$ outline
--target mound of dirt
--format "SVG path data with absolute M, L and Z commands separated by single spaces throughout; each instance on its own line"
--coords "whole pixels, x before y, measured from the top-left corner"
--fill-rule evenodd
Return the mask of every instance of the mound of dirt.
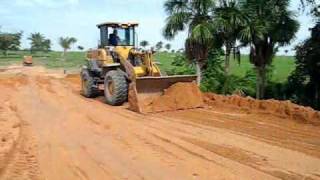
M 163 95 L 154 97 L 151 97 L 147 98 L 141 102 L 140 101 L 140 106 L 142 109 L 142 113 L 161 112 L 169 111 L 182 110 L 203 107 L 204 103 L 203 101 L 202 94 L 198 87 L 195 83 L 176 83 L 165 90 Z
M 257 100 L 250 97 L 243 97 L 235 95 L 228 96 L 224 96 L 211 93 L 204 93 L 204 102 L 209 105 L 218 108 L 222 107 L 227 108 L 225 107 L 235 108 L 239 109 L 244 110 L 248 113 L 256 112 L 272 114 L 278 116 L 295 120 L 300 122 L 309 123 L 317 125 L 320 125 L 320 112 L 316 111 L 309 107 L 300 106 L 289 101 L 280 101 L 271 99 L 269 100 Z

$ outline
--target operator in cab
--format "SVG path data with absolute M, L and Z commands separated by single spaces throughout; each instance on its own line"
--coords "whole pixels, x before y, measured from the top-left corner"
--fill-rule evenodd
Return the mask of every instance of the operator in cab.
M 109 45 L 113 46 L 117 46 L 120 40 L 119 35 L 118 37 L 118 33 L 116 29 L 114 29 L 112 34 L 109 35 Z

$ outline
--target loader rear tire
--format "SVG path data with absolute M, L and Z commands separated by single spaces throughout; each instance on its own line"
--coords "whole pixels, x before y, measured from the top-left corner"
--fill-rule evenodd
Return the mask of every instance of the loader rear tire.
M 89 71 L 90 70 L 84 69 L 82 69 L 81 73 L 82 95 L 88 98 L 93 98 L 98 96 L 99 92 L 99 91 L 94 82 L 94 78 Z
M 117 106 L 121 105 L 128 100 L 128 83 L 124 75 L 121 71 L 115 70 L 111 70 L 113 71 L 109 71 L 105 76 L 105 80 L 104 83 L 105 89 L 104 87 L 106 103 L 110 105 Z

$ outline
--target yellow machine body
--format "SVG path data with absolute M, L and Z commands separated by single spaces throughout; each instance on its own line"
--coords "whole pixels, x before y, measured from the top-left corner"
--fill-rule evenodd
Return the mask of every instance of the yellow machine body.
M 116 46 L 118 47 L 114 47 L 113 52 L 118 55 L 120 62 L 120 64 L 124 64 L 129 59 L 129 55 L 133 56 L 137 56 L 142 60 L 142 64 L 139 66 L 134 66 L 133 68 L 135 77 L 141 77 L 148 76 L 159 77 L 161 74 L 160 69 L 156 64 L 154 61 L 153 56 L 151 52 L 139 52 L 135 50 L 133 46 Z M 108 67 L 108 65 L 116 63 L 111 54 L 110 50 L 100 48 L 100 49 L 88 51 L 87 56 L 88 61 L 92 60 L 96 60 L 99 62 L 99 66 L 104 67 Z
M 104 89 L 108 91 L 105 95 L 107 98 L 113 90 L 109 90 L 115 85 L 112 83 L 106 84 L 107 80 L 108 72 L 116 70 L 126 77 L 129 97 L 137 103 L 142 99 L 156 94 L 159 95 L 166 89 L 177 82 L 192 82 L 196 80 L 196 76 L 192 75 L 182 76 L 163 76 L 159 68 L 154 60 L 153 53 L 155 52 L 147 51 L 143 51 L 135 48 L 135 43 L 136 37 L 135 28 L 139 25 L 136 23 L 120 23 L 111 22 L 107 23 L 99 24 L 101 41 L 98 49 L 90 49 L 87 53 L 88 67 L 84 68 L 94 77 L 89 77 L 93 79 L 94 88 L 98 87 L 99 84 L 104 84 Z M 123 29 L 122 36 L 126 37 L 122 41 L 119 37 L 121 45 L 111 45 L 110 40 L 110 31 L 115 29 L 122 31 Z M 112 103 L 113 104 L 121 104 L 122 102 Z M 134 110 L 140 111 L 139 107 Z M 88 77 L 88 73 L 83 75 Z M 92 94 L 87 94 L 88 98 Z M 83 81 L 87 81 L 85 77 Z M 130 103 L 130 98 L 129 99 L 129 105 Z M 136 104 L 132 106 L 137 106 Z

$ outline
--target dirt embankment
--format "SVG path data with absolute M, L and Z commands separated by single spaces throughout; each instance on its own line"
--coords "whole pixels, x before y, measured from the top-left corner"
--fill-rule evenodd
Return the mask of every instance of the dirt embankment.
M 309 107 L 300 106 L 289 101 L 280 101 L 271 99 L 269 100 L 258 100 L 248 97 L 243 97 L 235 95 L 227 96 L 218 95 L 213 93 L 204 93 L 204 99 L 205 103 L 216 108 L 234 108 L 245 111 L 248 113 L 265 113 L 274 115 L 295 120 L 301 122 L 306 123 L 310 123 L 316 125 L 320 125 L 320 112 L 316 111 Z
M 310 123 L 316 125 L 320 125 L 320 112 L 316 111 L 309 107 L 300 106 L 289 101 L 267 100 L 258 100 L 248 97 L 243 97 L 235 95 L 227 96 L 220 95 L 212 93 L 201 93 L 201 92 L 195 83 L 177 83 L 166 89 L 163 95 L 159 96 L 153 96 L 145 99 L 141 102 L 139 102 L 139 107 L 133 108 L 135 112 L 139 108 L 141 108 L 141 112 L 146 113 L 153 113 L 162 112 L 191 109 L 204 107 L 204 105 L 209 105 L 216 109 L 235 109 L 244 111 L 247 113 L 258 113 L 271 114 L 276 116 L 294 120 L 299 122 Z M 79 75 L 69 75 L 66 79 L 71 82 L 80 85 Z M 133 103 L 137 105 L 137 99 Z
M 227 96 L 218 95 L 213 93 L 201 93 L 201 92 L 195 83 L 177 83 L 166 89 L 163 95 L 154 97 L 150 97 L 140 102 L 140 107 L 142 107 L 142 113 L 162 112 L 191 109 L 203 107 L 205 103 L 206 104 L 215 108 L 223 109 L 224 108 L 235 108 L 239 110 L 242 110 L 248 113 L 261 113 L 270 114 L 288 119 L 290 119 L 305 123 L 310 123 L 316 125 L 320 125 L 320 112 L 316 111 L 309 107 L 300 106 L 289 101 L 280 101 L 271 99 L 269 100 L 258 100 L 248 97 L 243 97 L 235 95 Z
M 201 91 L 199 89 L 195 83 L 176 83 L 165 90 L 164 94 L 160 96 L 154 97 L 150 97 L 144 100 L 141 104 L 142 110 L 144 113 L 157 112 L 173 111 L 180 110 L 192 109 L 196 108 L 203 107 L 204 104 Z

